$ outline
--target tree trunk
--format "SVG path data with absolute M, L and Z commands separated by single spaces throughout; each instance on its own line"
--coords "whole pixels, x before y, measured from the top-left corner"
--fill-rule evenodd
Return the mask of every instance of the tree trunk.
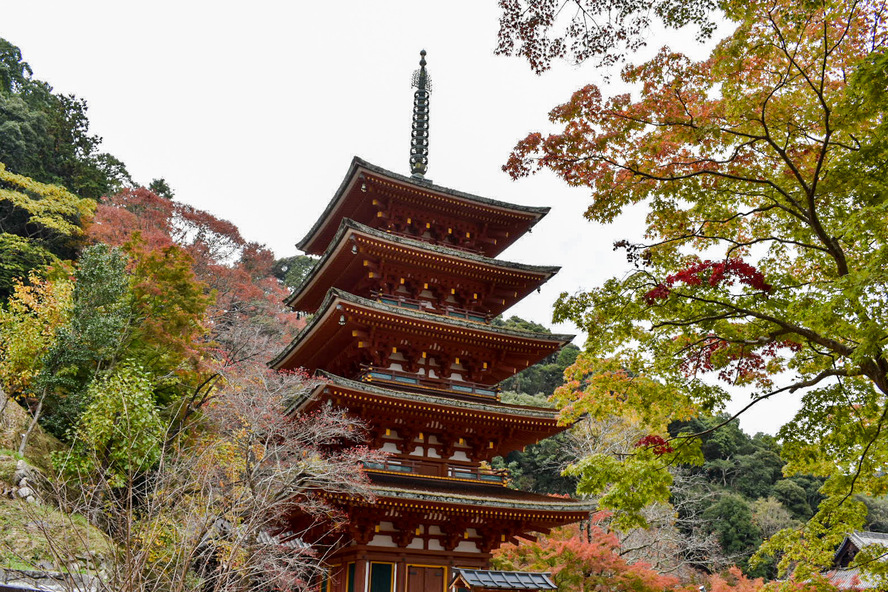
M 42 391 L 36 410 L 30 423 L 22 438 L 18 451 L 20 455 L 24 456 L 29 437 L 36 426 L 41 414 L 44 401 L 48 390 L 45 387 Z

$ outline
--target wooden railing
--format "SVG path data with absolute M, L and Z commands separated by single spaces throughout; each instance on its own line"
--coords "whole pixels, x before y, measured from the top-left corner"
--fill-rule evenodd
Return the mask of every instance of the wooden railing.
M 363 462 L 364 469 L 370 470 L 383 471 L 425 476 L 432 476 L 474 480 L 495 483 L 502 483 L 506 477 L 502 472 L 476 467 L 470 467 L 425 461 L 399 458 L 397 459 L 389 459 L 379 462 Z
M 362 365 L 359 380 L 366 382 L 383 382 L 405 386 L 409 385 L 424 388 L 449 391 L 454 393 L 496 398 L 499 392 L 499 386 L 491 386 L 465 381 L 457 381 L 440 378 L 431 378 L 424 375 L 389 369 L 382 369 L 367 365 Z
M 376 292 L 371 292 L 371 297 L 380 302 L 394 306 L 455 318 L 481 323 L 489 323 L 491 315 L 458 307 L 447 305 L 442 308 L 434 306 L 436 305 L 428 300 L 416 299 L 400 295 L 387 294 Z

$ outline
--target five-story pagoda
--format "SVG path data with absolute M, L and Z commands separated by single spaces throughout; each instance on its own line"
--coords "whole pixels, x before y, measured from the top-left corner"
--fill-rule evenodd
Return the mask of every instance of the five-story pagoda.
M 495 456 L 506 454 L 559 432 L 554 410 L 500 403 L 496 384 L 562 348 L 573 336 L 530 333 L 492 326 L 491 320 L 550 278 L 558 269 L 507 262 L 493 258 L 532 227 L 549 210 L 505 203 L 434 185 L 424 178 L 427 164 L 429 80 L 422 51 L 421 69 L 414 75 L 415 97 L 410 177 L 399 175 L 355 158 L 337 192 L 316 224 L 298 245 L 304 252 L 322 256 L 310 275 L 287 302 L 292 309 L 313 314 L 304 331 L 270 364 L 277 369 L 306 368 L 326 379 L 294 408 L 304 412 L 325 404 L 347 409 L 370 425 L 370 446 L 390 454 L 385 462 L 365 467 L 376 497 L 373 502 L 343 496 L 330 500 L 348 515 L 347 537 L 328 558 L 327 592 L 442 592 L 450 588 L 505 589 L 542 589 L 554 587 L 544 575 L 484 571 L 496 546 L 587 517 L 587 506 L 572 500 L 522 492 L 505 487 L 501 476 L 483 467 Z

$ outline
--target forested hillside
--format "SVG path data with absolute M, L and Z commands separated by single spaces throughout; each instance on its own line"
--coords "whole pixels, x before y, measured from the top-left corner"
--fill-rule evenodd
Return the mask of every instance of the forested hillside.
M 235 225 L 177 200 L 172 189 L 161 177 L 144 186 L 132 179 L 119 159 L 100 151 L 101 139 L 90 134 L 86 100 L 54 93 L 51 85 L 34 77 L 18 48 L 0 38 L 0 386 L 3 392 L 2 486 L 13 498 L 0 500 L 0 519 L 9 526 L 0 541 L 0 567 L 78 570 L 103 576 L 93 584 L 111 590 L 242 590 L 244 582 L 280 589 L 311 580 L 318 562 L 267 533 L 277 531 L 286 506 L 297 494 L 309 515 L 328 516 L 331 512 L 318 490 L 364 494 L 365 480 L 354 464 L 376 456 L 362 447 L 363 425 L 334 410 L 322 411 L 310 421 L 295 422 L 283 415 L 288 401 L 316 383 L 302 373 L 272 373 L 264 364 L 292 338 L 303 322 L 283 310 L 282 300 L 311 265 L 309 258 L 295 256 L 276 261 L 270 249 L 243 238 Z M 348 444 L 337 456 L 325 453 L 330 446 Z M 34 521 L 51 526 L 33 530 Z

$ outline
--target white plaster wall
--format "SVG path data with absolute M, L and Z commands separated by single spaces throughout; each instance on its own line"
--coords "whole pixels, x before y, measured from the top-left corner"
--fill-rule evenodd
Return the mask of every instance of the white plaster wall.
M 385 547 L 389 548 L 397 546 L 390 535 L 377 534 L 369 541 L 368 546 Z
M 478 549 L 475 543 L 471 541 L 463 541 L 456 547 L 455 551 L 460 552 L 466 552 L 477 553 Z

